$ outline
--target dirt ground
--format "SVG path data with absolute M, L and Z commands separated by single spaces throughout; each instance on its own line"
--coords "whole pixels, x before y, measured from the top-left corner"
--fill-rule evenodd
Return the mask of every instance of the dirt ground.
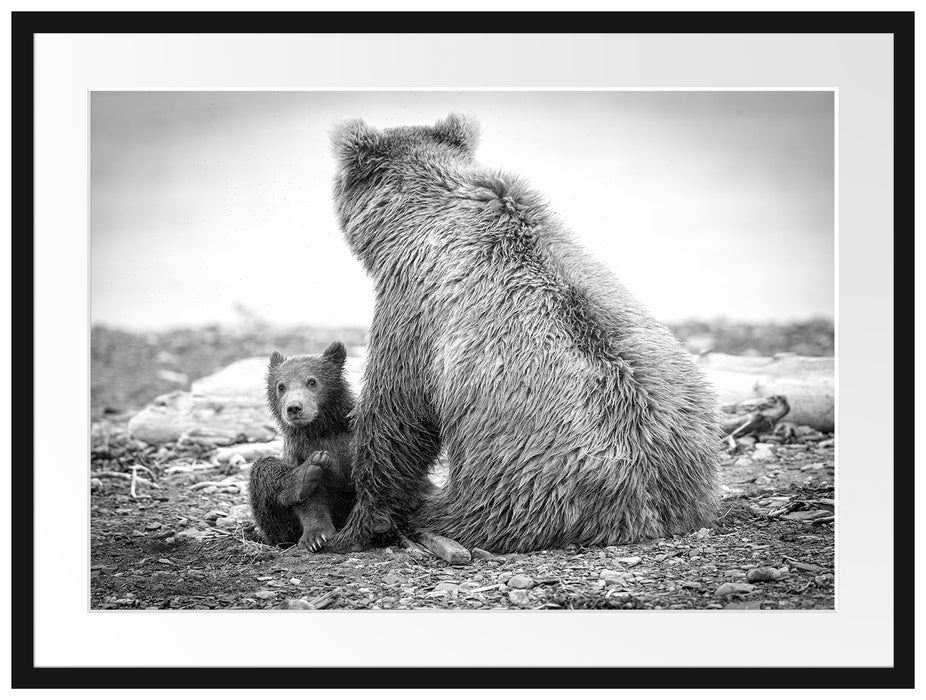
M 723 497 L 717 526 L 685 536 L 616 547 L 579 548 L 477 559 L 465 566 L 453 566 L 433 557 L 418 558 L 399 546 L 347 555 L 316 554 L 270 547 L 253 540 L 247 524 L 247 465 L 217 464 L 214 449 L 192 445 L 147 446 L 127 438 L 124 425 L 133 412 L 161 393 L 182 388 L 236 359 L 272 352 L 316 352 L 337 337 L 349 345 L 364 343 L 361 329 L 274 328 L 242 310 L 242 324 L 236 329 L 212 327 L 137 334 L 95 326 L 91 340 L 91 408 L 92 412 L 91 491 L 91 604 L 94 609 L 327 608 L 403 609 L 418 608 L 483 609 L 701 608 L 830 609 L 834 607 L 834 448 L 831 436 L 799 431 L 782 444 L 754 447 L 748 438 L 725 458 L 721 474 Z M 687 323 L 672 328 L 694 353 L 709 348 L 720 352 L 769 355 L 787 351 L 810 355 L 833 355 L 833 325 L 828 320 L 793 324 Z M 155 481 L 159 489 L 137 482 L 132 496 L 130 474 L 133 466 L 140 477 Z
M 834 607 L 834 535 L 833 504 L 834 448 L 831 436 L 807 431 L 790 437 L 787 444 L 762 443 L 757 449 L 746 440 L 725 458 L 720 479 L 724 495 L 717 526 L 680 537 L 602 548 L 576 547 L 475 560 L 469 565 L 453 566 L 433 557 L 416 555 L 398 546 L 346 555 L 311 554 L 296 548 L 282 549 L 254 542 L 252 529 L 232 516 L 245 511 L 248 467 L 211 464 L 214 452 L 204 447 L 149 447 L 127 437 L 123 417 L 94 423 L 91 471 L 104 475 L 91 482 L 91 606 L 95 609 L 314 609 L 493 609 L 691 609 L 696 608 L 797 609 Z M 160 489 L 138 483 L 133 498 L 128 472 L 134 464 L 150 468 Z

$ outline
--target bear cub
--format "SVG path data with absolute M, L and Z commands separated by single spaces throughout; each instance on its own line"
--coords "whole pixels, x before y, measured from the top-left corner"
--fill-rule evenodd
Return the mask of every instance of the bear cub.
M 351 430 L 351 414 L 356 400 L 343 375 L 346 350 L 342 342 L 334 342 L 320 355 L 301 355 L 285 358 L 277 351 L 271 355 L 266 376 L 267 405 L 283 436 L 283 452 L 280 458 L 264 457 L 253 465 L 250 478 L 250 498 L 253 516 L 270 544 L 296 543 L 311 551 L 317 551 L 344 523 L 354 503 L 355 497 L 350 454 Z

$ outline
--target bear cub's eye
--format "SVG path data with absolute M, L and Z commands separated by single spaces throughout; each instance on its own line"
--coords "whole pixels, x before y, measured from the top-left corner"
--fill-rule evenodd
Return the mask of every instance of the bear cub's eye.
M 316 386 L 316 379 L 310 377 L 307 381 L 307 386 L 312 387 Z
M 284 383 L 280 382 L 277 386 L 277 389 L 279 393 L 283 393 L 284 392 L 286 387 Z

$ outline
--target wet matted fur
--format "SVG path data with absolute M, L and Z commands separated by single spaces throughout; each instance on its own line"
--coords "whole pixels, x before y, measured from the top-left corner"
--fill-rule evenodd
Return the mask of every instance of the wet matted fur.
M 433 127 L 403 127 L 378 131 L 357 120 L 341 125 L 332 136 L 339 167 L 334 186 L 335 204 L 346 239 L 376 284 L 376 305 L 370 333 L 364 388 L 355 411 L 354 464 L 357 502 L 343 530 L 331 541 L 334 549 L 367 543 L 376 537 L 374 523 L 388 516 L 398 528 L 427 528 L 465 544 L 500 551 L 527 551 L 570 544 L 607 545 L 688 531 L 709 524 L 715 515 L 718 441 L 716 400 L 680 343 L 642 308 L 605 267 L 589 257 L 524 180 L 479 165 L 472 159 L 478 133 L 474 121 L 453 114 Z M 449 461 L 449 479 L 442 489 L 430 490 L 426 475 L 443 446 Z

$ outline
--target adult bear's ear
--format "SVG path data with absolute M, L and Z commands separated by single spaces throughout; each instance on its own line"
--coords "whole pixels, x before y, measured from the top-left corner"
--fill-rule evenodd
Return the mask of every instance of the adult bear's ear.
M 475 118 L 455 113 L 451 113 L 444 119 L 438 122 L 433 129 L 437 139 L 442 142 L 455 147 L 466 153 L 473 154 L 478 144 L 479 132 L 479 125 Z
M 346 349 L 342 342 L 336 341 L 329 345 L 323 354 L 323 358 L 332 362 L 341 367 L 342 367 L 346 359 Z
M 376 130 L 366 124 L 363 120 L 354 119 L 335 126 L 331 133 L 331 141 L 334 153 L 344 166 L 354 166 L 363 165 L 366 157 L 375 152 L 380 146 L 381 136 Z
M 285 357 L 278 351 L 274 351 L 270 357 L 268 369 L 272 370 L 279 366 L 285 361 Z

